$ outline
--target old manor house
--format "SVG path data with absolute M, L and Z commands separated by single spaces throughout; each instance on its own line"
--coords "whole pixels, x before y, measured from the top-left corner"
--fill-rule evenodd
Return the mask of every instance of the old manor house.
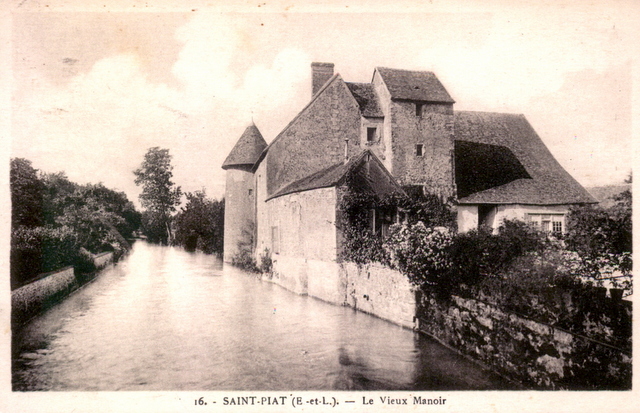
M 226 191 L 224 258 L 228 262 L 243 249 L 257 258 L 266 248 L 272 253 L 274 270 L 285 287 L 331 301 L 340 301 L 340 262 L 339 190 L 349 173 L 356 171 L 375 193 L 383 194 L 411 186 L 453 201 L 456 207 L 459 232 L 483 225 L 497 228 L 504 219 L 518 219 L 528 221 L 545 231 L 564 232 L 566 214 L 572 205 L 596 202 L 592 196 L 558 163 L 523 115 L 485 112 L 454 111 L 454 101 L 433 72 L 375 68 L 370 84 L 345 82 L 330 63 L 312 63 L 312 99 L 268 146 L 255 124 L 247 128 L 222 165 L 227 174 Z

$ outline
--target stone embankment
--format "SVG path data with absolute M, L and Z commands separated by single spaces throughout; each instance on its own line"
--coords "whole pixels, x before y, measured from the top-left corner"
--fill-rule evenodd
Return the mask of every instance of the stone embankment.
M 627 390 L 631 388 L 632 359 L 630 349 L 610 344 L 621 338 L 611 336 L 615 330 L 614 319 L 631 319 L 631 303 L 624 301 L 609 301 L 600 306 L 600 311 L 585 314 L 583 323 L 587 329 L 581 334 L 574 333 L 550 324 L 539 322 L 475 299 L 453 296 L 446 300 L 435 295 L 423 296 L 419 303 L 418 322 L 419 330 L 529 388 L 539 389 L 592 390 Z M 623 317 L 600 317 L 603 310 Z M 589 337 L 590 333 L 598 333 L 597 338 Z
M 447 298 L 434 294 L 417 293 L 402 272 L 377 264 L 359 265 L 347 262 L 321 267 L 305 259 L 305 263 L 284 261 L 275 263 L 272 281 L 300 294 L 306 294 L 334 304 L 348 306 L 408 328 L 413 328 L 434 338 L 451 348 L 527 388 L 539 389 L 598 390 L 613 389 L 617 390 L 630 389 L 632 364 L 629 332 L 626 326 L 631 324 L 631 302 L 602 297 L 603 301 L 578 307 L 577 295 L 561 312 L 566 316 L 575 311 L 581 313 L 571 331 L 567 327 L 539 321 L 473 297 L 465 298 L 453 295 Z M 287 277 L 283 274 L 303 274 L 303 277 Z
M 92 275 L 89 276 L 77 274 L 73 267 L 69 266 L 56 271 L 40 275 L 33 281 L 16 289 L 11 292 L 12 318 L 12 322 L 15 326 L 23 323 L 59 302 L 78 288 L 93 279 Z M 93 256 L 94 265 L 98 270 L 104 267 L 113 261 L 114 256 L 112 252 L 107 252 Z

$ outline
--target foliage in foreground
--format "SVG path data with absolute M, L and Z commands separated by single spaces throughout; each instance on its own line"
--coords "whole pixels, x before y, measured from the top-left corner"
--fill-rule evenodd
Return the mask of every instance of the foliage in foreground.
M 393 225 L 391 234 L 384 242 L 384 249 L 388 252 L 390 265 L 407 275 L 412 284 L 420 288 L 431 287 L 447 292 L 457 292 L 462 288 L 480 283 L 488 277 L 498 276 L 508 269 L 516 258 L 543 249 L 545 240 L 543 236 L 522 222 L 506 220 L 495 235 L 488 229 L 473 230 L 469 232 L 455 235 L 447 228 L 428 228 L 421 222 L 411 225 Z
M 624 288 L 629 294 L 631 289 L 631 193 L 627 192 L 618 197 L 616 205 L 607 209 L 590 206 L 573 209 L 568 218 L 568 231 L 564 237 L 543 233 L 520 221 L 504 221 L 496 233 L 487 227 L 456 235 L 450 226 L 425 225 L 422 221 L 408 219 L 402 224 L 392 225 L 386 237 L 372 233 L 366 212 L 371 204 L 365 204 L 354 211 L 346 210 L 342 259 L 362 264 L 375 262 L 400 270 L 418 290 L 428 294 L 435 293 L 445 298 L 455 295 L 482 300 L 503 309 L 626 349 L 630 348 L 631 336 L 630 307 L 604 295 L 606 290 L 593 287 L 601 286 L 606 278 L 609 287 Z M 347 205 L 356 204 L 352 197 Z
M 616 203 L 606 210 L 598 206 L 586 206 L 574 208 L 570 211 L 567 228 L 568 232 L 565 240 L 568 250 L 575 251 L 580 259 L 580 272 L 583 277 L 597 285 L 602 285 L 603 280 L 608 280 L 622 287 L 631 288 L 630 279 L 633 265 L 632 260 L 632 195 L 630 189 L 613 198 Z

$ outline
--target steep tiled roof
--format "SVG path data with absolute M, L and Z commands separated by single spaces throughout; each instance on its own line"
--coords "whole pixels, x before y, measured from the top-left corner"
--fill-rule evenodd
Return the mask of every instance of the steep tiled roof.
M 382 117 L 384 116 L 378 102 L 378 98 L 375 92 L 373 85 L 369 83 L 351 83 L 347 82 L 346 84 L 356 100 L 360 108 L 362 115 L 366 117 Z
M 423 71 L 412 71 L 377 67 L 376 70 L 381 76 L 389 91 L 392 99 L 447 103 L 455 103 L 444 87 L 437 78 L 433 72 Z
M 522 204 L 547 205 L 595 203 L 596 201 L 556 160 L 523 115 L 480 112 L 463 112 L 455 112 L 454 125 L 456 143 L 455 158 L 455 172 L 460 204 Z
M 260 156 L 262 152 L 267 146 L 266 142 L 258 129 L 254 124 L 246 128 L 246 129 L 233 148 L 222 165 L 223 170 L 236 166 L 253 166 Z
M 349 173 L 360 172 L 356 182 L 362 183 L 370 189 L 379 194 L 389 193 L 395 191 L 402 192 L 403 190 L 375 155 L 368 150 L 364 150 L 358 155 L 353 157 L 346 163 L 335 164 L 292 183 L 286 186 L 267 199 L 267 200 L 293 193 L 336 186 L 344 182 Z M 364 164 L 369 167 L 363 168 Z M 372 168 L 371 164 L 375 164 Z

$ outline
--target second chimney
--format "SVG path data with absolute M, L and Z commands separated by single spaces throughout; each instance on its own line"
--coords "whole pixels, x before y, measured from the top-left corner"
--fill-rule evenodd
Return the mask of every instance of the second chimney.
M 312 96 L 314 96 L 322 87 L 333 75 L 334 69 L 334 63 L 326 63 L 314 62 L 311 64 L 312 70 Z

